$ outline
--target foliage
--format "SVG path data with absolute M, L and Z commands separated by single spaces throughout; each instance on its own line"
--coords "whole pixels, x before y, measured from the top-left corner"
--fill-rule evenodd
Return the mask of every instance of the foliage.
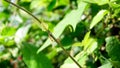
M 46 56 L 43 56 L 45 55 L 41 53 L 37 54 L 36 55 L 36 50 L 37 50 L 34 46 L 29 44 L 23 43 L 23 46 L 21 50 L 22 50 L 23 55 L 23 59 L 29 68 L 35 68 L 33 67 L 38 68 L 48 68 L 46 67 L 52 68 L 52 65 L 50 65 L 50 62 Z M 29 54 L 29 52 L 30 52 L 30 53 Z M 47 64 L 47 65 L 46 66 L 46 64 Z
M 82 68 L 113 68 L 120 68 L 120 56 L 119 52 L 120 48 L 120 16 L 119 18 L 120 12 L 120 1 L 118 0 L 10 0 L 14 3 L 28 10 L 29 11 L 40 20 L 43 24 L 44 25 L 42 25 L 28 14 L 17 7 L 17 8 L 4 0 L 0 0 L 0 67 L 5 68 L 59 68 L 79 68 L 76 64 L 59 46 L 53 39 L 44 29 L 44 26 L 50 30 L 55 38 L 60 41 L 62 45 L 71 56 L 79 63 Z

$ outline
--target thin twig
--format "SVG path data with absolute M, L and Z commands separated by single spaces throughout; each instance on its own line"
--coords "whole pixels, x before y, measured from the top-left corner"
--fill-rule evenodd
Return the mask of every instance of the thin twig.
M 30 12 L 23 8 L 13 3 L 8 0 L 4 0 L 7 2 L 11 4 L 20 9 L 24 11 L 30 15 L 35 19 L 41 24 L 42 24 L 42 25 L 43 27 L 46 31 L 51 37 L 52 39 L 53 37 L 53 39 L 62 49 L 70 58 L 74 61 L 79 68 L 82 68 L 76 60 L 67 52 L 61 43 L 61 42 L 56 39 L 50 31 L 50 30 L 46 28 L 44 24 L 43 25 L 42 23 L 39 19 Z

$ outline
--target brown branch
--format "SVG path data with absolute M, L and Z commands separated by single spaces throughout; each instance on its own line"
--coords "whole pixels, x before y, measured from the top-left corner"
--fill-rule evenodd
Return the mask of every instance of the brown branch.
M 46 28 L 44 24 L 42 24 L 42 22 L 35 16 L 30 12 L 23 8 L 18 5 L 15 4 L 8 0 L 4 0 L 9 3 L 22 10 L 29 14 L 31 16 L 41 24 L 46 31 L 51 37 L 52 39 L 53 37 L 53 39 L 62 49 L 68 56 L 72 59 L 79 68 L 82 68 L 76 60 L 67 52 L 61 43 L 61 42 L 56 39 L 50 31 L 50 30 Z

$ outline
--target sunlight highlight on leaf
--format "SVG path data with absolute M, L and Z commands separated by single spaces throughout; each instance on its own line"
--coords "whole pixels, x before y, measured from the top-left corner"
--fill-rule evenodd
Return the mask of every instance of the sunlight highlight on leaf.
M 23 41 L 29 30 L 31 26 L 31 24 L 27 24 L 29 25 L 23 26 L 22 27 L 18 29 L 15 35 L 15 39 L 14 39 L 17 44 L 19 44 Z M 19 45 L 18 47 L 20 47 Z
M 75 30 L 77 24 L 77 22 L 78 24 L 81 19 L 81 15 L 82 15 L 84 10 L 87 5 L 87 3 L 81 2 L 80 2 L 77 10 L 73 10 L 67 14 L 66 15 L 63 20 L 58 23 L 55 27 L 53 33 L 53 34 L 56 38 L 60 38 L 59 37 L 62 33 L 64 30 L 66 26 L 71 25 L 72 25 L 73 29 Z M 43 45 L 38 51 L 39 53 L 41 51 L 50 45 L 51 43 L 50 39 L 47 39 L 45 43 Z
M 109 12 L 106 10 L 103 10 L 99 11 L 95 17 L 93 19 L 90 25 L 90 29 L 91 29 L 98 23 L 102 20 L 102 18 Z

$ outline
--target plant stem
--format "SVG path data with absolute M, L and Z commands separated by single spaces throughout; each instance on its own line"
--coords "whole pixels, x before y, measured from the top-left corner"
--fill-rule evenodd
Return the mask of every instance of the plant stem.
M 61 42 L 56 39 L 48 29 L 47 33 L 51 36 L 49 37 L 52 37 L 54 41 L 58 44 L 67 55 L 76 63 L 79 68 L 82 68 L 76 60 L 67 52 L 61 43 Z
M 42 24 L 42 22 L 35 16 L 30 12 L 23 8 L 15 4 L 8 0 L 4 0 L 7 2 L 11 4 L 20 9 L 24 11 L 34 18 L 36 20 L 40 23 L 38 24 L 41 24 L 45 30 L 51 37 L 52 39 L 53 37 L 53 39 L 62 49 L 70 58 L 74 61 L 79 68 L 82 68 L 78 62 L 67 52 L 63 46 L 60 41 L 57 40 L 50 31 L 50 30 L 46 28 L 44 24 Z

